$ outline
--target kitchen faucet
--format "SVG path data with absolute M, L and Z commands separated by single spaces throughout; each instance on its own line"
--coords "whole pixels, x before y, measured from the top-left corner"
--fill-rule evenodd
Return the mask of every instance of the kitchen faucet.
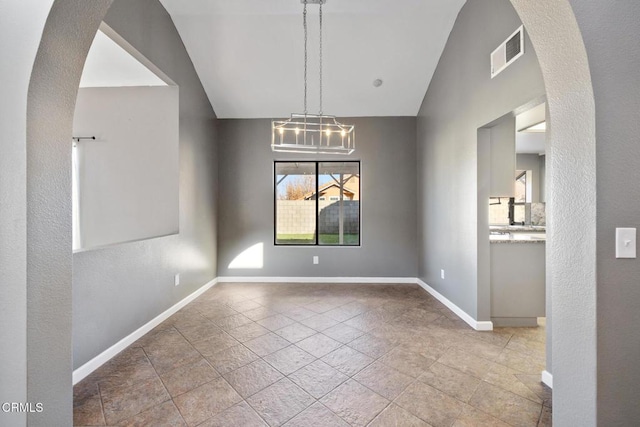
M 514 210 L 515 212 L 515 198 L 510 196 L 508 206 L 508 211 L 509 225 L 525 225 L 525 221 L 518 222 L 514 221 L 515 215 Z

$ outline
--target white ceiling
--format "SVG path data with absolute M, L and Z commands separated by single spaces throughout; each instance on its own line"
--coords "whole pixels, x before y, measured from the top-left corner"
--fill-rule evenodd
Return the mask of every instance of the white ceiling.
M 340 116 L 416 116 L 457 15 L 466 0 L 328 0 L 323 7 L 324 19 L 323 55 L 324 69 L 324 113 Z M 302 5 L 298 0 L 161 0 L 173 19 L 216 113 L 221 118 L 281 118 L 303 110 L 303 52 Z M 309 113 L 318 113 L 318 5 L 308 5 L 309 33 Z M 372 83 L 379 78 L 385 83 L 376 89 Z
M 81 77 L 80 87 L 111 87 L 134 86 L 166 86 L 166 83 L 122 47 L 102 32 L 98 31 L 90 48 Z

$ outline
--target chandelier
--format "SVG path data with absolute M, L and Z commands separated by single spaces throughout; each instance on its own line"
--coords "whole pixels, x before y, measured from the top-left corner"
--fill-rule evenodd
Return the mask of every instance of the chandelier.
M 293 113 L 288 120 L 272 120 L 272 141 L 271 146 L 273 151 L 284 152 L 326 154 L 338 154 L 349 155 L 355 151 L 355 126 L 338 123 L 336 116 L 324 115 L 322 109 L 322 27 L 323 19 L 322 6 L 327 0 L 300 0 L 304 4 L 303 15 L 304 41 L 304 113 Z M 319 4 L 319 114 L 309 114 L 307 107 L 307 3 Z

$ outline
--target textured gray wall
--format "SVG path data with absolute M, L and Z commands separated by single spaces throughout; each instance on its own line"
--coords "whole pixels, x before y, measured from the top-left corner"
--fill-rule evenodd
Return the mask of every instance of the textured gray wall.
M 2 57 L 0 64 L 0 77 L 3 83 L 2 96 L 0 100 L 0 275 L 0 354 L 0 402 L 23 402 L 27 400 L 27 244 L 26 229 L 27 207 L 26 203 L 27 191 L 26 124 L 27 96 L 31 72 L 45 22 L 53 0 L 28 0 L 20 2 L 0 0 L 0 50 Z M 25 426 L 27 417 L 26 413 L 0 413 L 0 426 Z M 61 408 L 62 417 L 69 420 L 70 408 Z M 65 383 L 55 385 L 57 391 L 64 387 Z M 69 373 L 69 367 L 63 367 L 64 373 Z
M 551 328 L 547 327 L 547 369 L 549 371 L 552 351 L 554 382 L 554 425 L 596 426 L 596 224 L 596 163 L 595 112 L 592 80 L 582 35 L 586 28 L 579 28 L 570 5 L 566 2 L 546 1 L 543 7 L 537 2 L 526 0 L 511 0 L 527 27 L 537 51 L 547 90 L 548 124 L 546 151 L 548 158 L 546 165 L 548 189 L 552 189 L 547 196 L 547 232 L 546 255 L 547 277 L 547 326 L 552 319 Z M 610 2 L 610 7 L 618 7 Z
M 216 166 L 217 162 L 215 116 L 180 38 L 169 16 L 157 0 L 114 1 L 104 21 L 114 30 L 173 80 L 180 88 L 179 125 L 180 175 L 179 234 L 75 254 L 73 258 L 73 329 L 74 367 L 78 367 L 209 281 L 216 277 Z M 181 275 L 180 287 L 174 287 L 174 276 L 177 272 Z
M 71 160 L 70 151 L 73 114 L 77 89 L 83 64 L 96 28 L 109 5 L 110 1 L 97 1 L 89 7 L 81 0 L 55 2 L 49 15 L 32 73 L 27 106 L 27 364 L 28 375 L 27 398 L 29 402 L 43 403 L 44 412 L 27 414 L 28 426 L 70 425 L 72 418 L 71 370 L 72 350 L 71 336 L 73 307 L 71 290 L 72 272 L 71 233 Z M 74 18 L 77 9 L 82 11 L 82 19 Z
M 174 86 L 116 87 L 81 88 L 77 96 L 72 134 L 82 136 L 97 135 L 97 140 L 80 140 L 77 144 L 79 163 L 79 210 L 82 249 L 178 233 L 179 183 L 179 89 Z
M 640 3 L 635 1 L 603 2 L 571 1 L 587 49 L 596 104 L 597 168 L 597 275 L 598 279 L 597 310 L 598 426 L 622 426 L 637 425 L 640 415 L 638 400 L 640 393 L 640 366 L 638 362 L 640 354 L 640 282 L 640 259 L 620 260 L 615 258 L 615 227 L 640 227 L 640 146 L 639 142 L 640 126 L 638 115 L 640 108 L 640 48 L 637 35 L 640 30 Z
M 274 217 L 273 160 L 305 160 L 310 156 L 272 152 L 270 147 L 271 125 L 270 120 L 219 120 L 219 149 L 221 161 L 219 172 L 219 276 L 329 276 L 380 277 L 416 277 L 415 201 L 415 118 L 350 118 L 342 121 L 355 124 L 357 135 L 357 148 L 355 153 L 347 158 L 334 156 L 333 159 L 361 160 L 362 212 L 362 247 L 337 248 L 333 247 L 273 247 Z M 264 243 L 264 267 L 260 269 L 229 269 L 228 264 L 242 251 L 260 242 Z M 320 255 L 320 265 L 312 265 L 312 255 Z
M 478 129 L 544 94 L 544 86 L 537 59 L 529 38 L 525 34 L 525 54 L 492 80 L 489 71 L 489 54 L 522 23 L 508 0 L 468 1 L 459 14 L 435 73 L 418 116 L 418 243 L 419 277 L 478 320 L 479 309 L 485 317 L 489 311 L 478 307 L 477 195 L 478 189 L 477 149 Z M 440 269 L 445 269 L 445 280 L 440 279 Z

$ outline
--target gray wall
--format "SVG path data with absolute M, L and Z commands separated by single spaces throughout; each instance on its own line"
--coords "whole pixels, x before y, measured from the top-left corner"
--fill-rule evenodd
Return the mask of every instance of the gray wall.
M 477 135 L 477 230 L 476 234 L 477 238 L 477 291 L 476 289 L 478 311 L 476 319 L 486 321 L 490 320 L 491 291 L 490 284 L 490 264 L 491 260 L 490 251 L 490 231 L 489 226 L 490 220 L 489 216 L 490 209 L 489 204 L 491 176 L 491 141 L 492 133 L 490 127 L 478 128 Z
M 640 406 L 637 399 L 640 394 L 640 366 L 637 361 L 640 354 L 640 283 L 640 259 L 616 260 L 615 255 L 615 227 L 640 227 L 640 145 L 638 141 L 640 130 L 638 115 L 640 108 L 640 50 L 636 35 L 640 30 L 640 3 L 632 1 L 608 2 L 571 1 L 587 49 L 596 103 L 597 161 L 597 314 L 598 426 L 625 426 L 637 424 L 640 419 Z M 626 52 L 621 59 L 619 52 Z
M 478 153 L 477 149 L 478 129 L 544 94 L 544 86 L 536 56 L 529 39 L 525 33 L 525 54 L 492 80 L 489 73 L 489 54 L 522 23 L 508 0 L 468 1 L 459 14 L 422 105 L 418 117 L 417 159 L 418 165 L 418 243 L 419 277 L 473 317 L 479 319 L 479 311 L 486 317 L 488 310 L 478 306 L 478 294 L 477 205 Z M 440 269 L 445 269 L 445 280 L 440 279 Z
M 271 125 L 270 120 L 219 120 L 219 146 L 221 162 L 219 172 L 219 276 L 336 276 L 369 277 L 415 277 L 416 271 L 415 162 L 416 118 L 349 118 L 341 121 L 356 125 L 357 143 L 355 153 L 347 158 L 334 156 L 333 159 L 361 160 L 362 247 L 273 247 L 274 219 L 273 160 L 316 159 L 310 156 L 272 152 L 270 147 Z M 264 243 L 264 267 L 260 269 L 229 269 L 228 265 L 239 253 L 260 242 Z M 312 265 L 313 255 L 319 255 L 320 265 Z
M 0 354 L 0 402 L 23 402 L 27 400 L 27 227 L 27 157 L 26 153 L 27 95 L 33 65 L 52 0 L 27 0 L 23 2 L 0 0 L 0 50 L 3 58 L 0 62 L 0 77 L 3 83 L 2 96 L 0 100 L 0 275 Z M 27 414 L 16 413 L 10 414 L 1 412 L 0 424 L 8 426 L 25 426 Z M 61 364 L 61 375 L 53 385 L 41 385 L 38 389 L 59 391 L 68 386 L 70 380 L 65 382 L 63 376 L 69 373 L 70 368 Z M 71 399 L 69 391 L 62 401 L 46 400 L 55 404 L 62 403 L 61 408 L 52 407 L 50 411 L 63 419 L 69 419 L 71 408 L 63 406 Z M 68 366 L 69 353 L 60 355 Z M 70 347 L 69 338 L 62 340 Z
M 178 233 L 179 215 L 179 89 L 174 86 L 158 86 L 154 87 L 125 87 L 83 88 L 79 90 L 74 116 L 73 133 L 78 136 L 96 136 L 97 140 L 81 140 L 76 142 L 79 161 L 79 213 L 82 249 Z
M 553 353 L 554 397 L 553 424 L 589 426 L 596 425 L 596 293 L 596 158 L 595 107 L 591 74 L 581 32 L 570 4 L 560 1 L 547 2 L 544 7 L 528 0 L 511 0 L 528 29 L 537 51 L 546 86 L 549 130 L 546 135 L 545 150 L 548 156 L 547 168 L 548 188 L 552 189 L 547 196 L 547 212 L 548 216 L 546 252 L 547 280 L 548 312 L 554 317 L 550 328 L 547 315 L 547 370 L 550 365 L 550 349 Z
M 82 67 L 93 36 L 102 16 L 111 2 L 98 1 L 70 26 L 67 22 L 84 3 L 79 0 L 70 0 L 55 3 L 48 17 L 41 44 L 33 67 L 27 105 L 27 287 L 27 398 L 29 402 L 41 402 L 45 411 L 26 415 L 29 426 L 70 425 L 72 417 L 71 371 L 72 349 L 71 335 L 73 310 L 71 289 L 72 273 L 71 232 L 71 165 L 70 146 L 74 105 Z
M 494 197 L 513 197 L 515 193 L 515 182 L 514 175 L 516 168 L 515 137 L 515 117 L 511 115 L 504 116 L 496 123 L 489 127 L 491 137 L 490 148 L 490 165 L 491 175 L 490 192 L 489 196 Z
M 215 116 L 180 38 L 169 16 L 157 0 L 139 0 L 132 2 L 123 0 L 114 2 L 104 20 L 107 24 L 174 81 L 180 88 L 179 118 L 180 200 L 179 206 L 180 234 L 79 253 L 73 255 L 73 329 L 74 367 L 78 367 L 209 281 L 216 277 L 216 166 L 217 162 Z M 174 287 L 174 276 L 177 272 L 181 275 L 180 287 Z

